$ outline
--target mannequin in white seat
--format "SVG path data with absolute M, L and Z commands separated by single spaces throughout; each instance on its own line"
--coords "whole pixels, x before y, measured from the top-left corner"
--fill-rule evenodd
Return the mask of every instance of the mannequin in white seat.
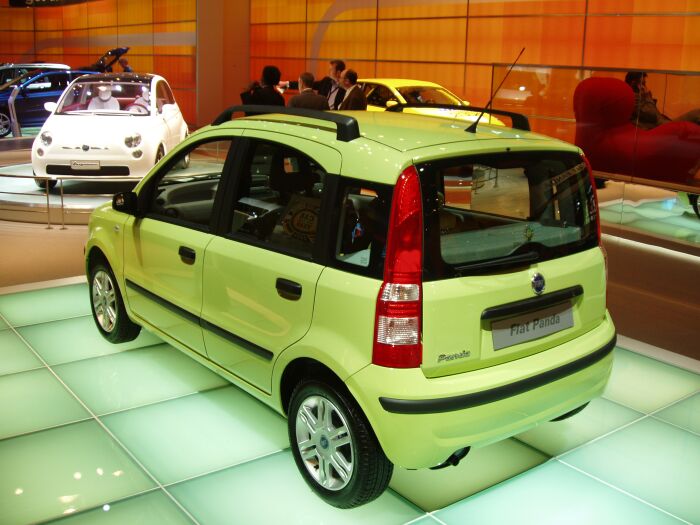
M 129 106 L 128 110 L 132 112 L 141 113 L 150 113 L 150 89 L 146 86 L 141 87 L 142 94 L 135 99 L 132 105 Z
M 102 85 L 98 87 L 97 96 L 92 98 L 88 106 L 87 110 L 120 110 L 120 105 L 118 100 L 112 96 L 112 91 L 110 86 L 106 85 Z

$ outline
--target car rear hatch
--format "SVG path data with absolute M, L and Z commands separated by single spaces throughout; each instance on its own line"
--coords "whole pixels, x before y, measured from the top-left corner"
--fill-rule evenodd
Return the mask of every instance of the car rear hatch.
M 549 151 L 510 152 L 458 157 L 419 164 L 424 215 L 423 341 L 422 370 L 427 377 L 438 377 L 500 364 L 559 346 L 596 327 L 605 316 L 605 263 L 599 240 L 596 196 L 584 159 L 577 152 Z

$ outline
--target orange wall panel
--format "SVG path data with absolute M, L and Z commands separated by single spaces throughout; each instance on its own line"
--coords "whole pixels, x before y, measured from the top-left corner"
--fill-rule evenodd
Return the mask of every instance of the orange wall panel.
M 117 20 L 119 25 L 150 24 L 153 22 L 153 4 L 152 0 L 117 0 Z
M 156 55 L 154 58 L 153 71 L 150 72 L 161 75 L 166 78 L 173 89 L 179 88 L 192 89 L 196 89 L 195 74 L 195 61 L 194 57 L 182 56 L 164 56 Z
M 88 32 L 86 29 L 78 30 L 63 30 L 63 43 L 64 53 L 67 55 L 79 55 L 84 56 L 90 54 Z M 81 65 L 86 65 L 85 63 L 79 64 L 70 63 L 68 64 L 74 66 Z M 100 57 L 96 56 L 92 59 L 92 63 Z
M 390 21 L 380 20 L 377 35 L 377 59 L 382 60 L 402 60 L 440 62 L 463 62 L 465 58 L 465 46 L 467 26 L 465 18 L 446 18 L 448 19 L 418 20 L 394 20 Z
M 17 55 L 30 56 L 35 54 L 34 39 L 34 31 L 0 31 L 0 47 L 2 45 L 3 55 L 9 58 L 3 58 L 0 62 L 7 60 L 11 62 L 18 61 Z M 33 56 L 29 61 L 34 60 Z M 28 61 L 26 58 L 22 61 Z
M 511 63 L 518 55 L 521 49 L 525 46 L 525 51 L 519 62 L 526 64 L 577 65 L 581 62 L 584 28 L 584 17 L 572 16 L 556 17 L 479 18 L 470 20 L 468 33 L 467 62 L 490 63 Z
M 110 49 L 116 47 L 117 43 L 117 36 L 114 28 L 97 28 L 95 29 L 88 29 L 88 35 L 89 53 L 95 56 L 95 60 Z
M 250 52 L 251 56 L 262 57 L 303 57 L 305 53 L 305 40 L 306 24 L 301 23 L 290 24 L 252 25 L 250 29 Z
M 374 60 L 376 55 L 375 41 L 376 37 L 376 21 L 364 22 L 349 22 L 323 23 L 309 23 L 307 29 L 307 56 L 320 58 L 327 60 L 338 58 L 347 62 L 354 60 Z M 321 44 L 317 49 L 314 44 L 322 37 Z
M 379 9 L 378 18 L 382 19 L 393 18 L 413 18 L 422 19 L 427 17 L 431 18 L 440 17 L 467 17 L 468 4 L 467 0 L 457 1 L 438 1 L 419 3 L 405 3 L 401 1 L 393 0 L 378 0 Z
M 307 8 L 306 21 L 322 21 L 327 22 L 347 20 L 374 20 L 377 16 L 377 11 L 375 2 L 340 2 L 333 0 L 307 0 Z
M 192 21 L 196 20 L 196 5 L 197 0 L 152 0 L 153 4 L 153 22 L 169 22 Z
M 305 22 L 306 20 L 306 0 L 250 0 L 250 13 L 251 23 Z
M 111 27 L 116 25 L 117 21 L 117 0 L 95 0 L 87 3 L 87 11 L 88 27 Z
M 34 27 L 36 31 L 47 30 L 58 30 L 63 29 L 63 17 L 61 8 L 57 7 L 48 7 L 34 10 Z
M 127 56 L 132 67 L 134 66 L 132 62 L 136 56 L 143 55 L 153 56 L 154 50 L 154 28 L 152 24 L 145 24 L 141 25 L 120 26 L 118 29 L 118 35 L 117 46 L 130 48 Z
M 535 15 L 574 14 L 584 14 L 586 9 L 586 0 L 540 0 L 513 2 L 512 0 L 488 0 L 490 1 L 470 2 L 469 9 L 469 16 L 492 16 Z
M 83 29 L 88 27 L 87 4 L 73 4 L 62 7 L 63 19 L 63 29 Z
M 38 60 L 47 60 L 46 56 L 53 55 L 62 55 L 64 51 L 63 46 L 63 31 L 42 31 L 35 33 L 35 46 Z M 51 61 L 56 61 L 53 57 Z
M 194 57 L 196 53 L 196 22 L 184 22 L 182 23 L 154 24 L 153 29 L 154 55 L 185 55 Z
M 594 67 L 633 68 L 637 69 L 700 70 L 700 16 L 643 16 L 613 17 L 589 17 L 587 31 L 585 54 L 585 64 Z
M 196 90 L 192 89 L 179 89 L 173 88 L 173 94 L 186 122 L 196 122 Z
M 491 95 L 491 89 L 492 67 L 487 65 L 474 65 L 468 64 L 465 69 L 464 91 L 463 96 L 465 100 L 469 101 L 471 105 L 484 106 L 488 101 Z
M 700 12 L 700 0 L 588 0 L 588 13 L 683 13 Z
M 7 8 L 2 10 L 2 16 L 0 16 L 0 31 L 11 30 L 33 30 L 35 29 L 32 9 Z

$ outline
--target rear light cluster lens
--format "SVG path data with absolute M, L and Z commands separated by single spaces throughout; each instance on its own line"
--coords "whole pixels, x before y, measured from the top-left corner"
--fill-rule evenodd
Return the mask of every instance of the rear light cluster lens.
M 375 335 L 373 351 L 373 363 L 380 366 L 396 368 L 415 368 L 420 366 L 422 361 L 422 345 L 421 341 L 422 319 L 422 281 L 423 235 L 422 202 L 419 176 L 412 165 L 402 173 L 397 183 L 392 202 L 386 253 L 384 279 L 377 298 L 375 324 Z
M 604 256 L 605 273 L 606 283 L 608 280 L 608 261 L 607 252 L 602 242 L 601 221 L 598 200 L 595 177 L 590 163 L 587 157 L 582 154 L 582 158 L 586 165 L 589 174 L 590 182 L 594 196 L 596 214 L 597 238 L 599 246 Z

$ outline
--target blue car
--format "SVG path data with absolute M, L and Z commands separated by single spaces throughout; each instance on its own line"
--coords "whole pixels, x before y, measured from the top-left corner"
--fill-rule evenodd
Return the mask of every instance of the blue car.
M 15 86 L 19 86 L 19 92 L 15 100 L 15 109 L 17 118 L 21 127 L 40 127 L 49 116 L 49 112 L 43 107 L 46 102 L 57 101 L 65 89 L 72 80 L 83 74 L 93 74 L 95 71 L 73 70 L 58 70 L 38 73 L 29 73 L 0 86 L 0 137 L 4 137 L 10 133 L 11 127 L 10 113 L 8 102 Z

